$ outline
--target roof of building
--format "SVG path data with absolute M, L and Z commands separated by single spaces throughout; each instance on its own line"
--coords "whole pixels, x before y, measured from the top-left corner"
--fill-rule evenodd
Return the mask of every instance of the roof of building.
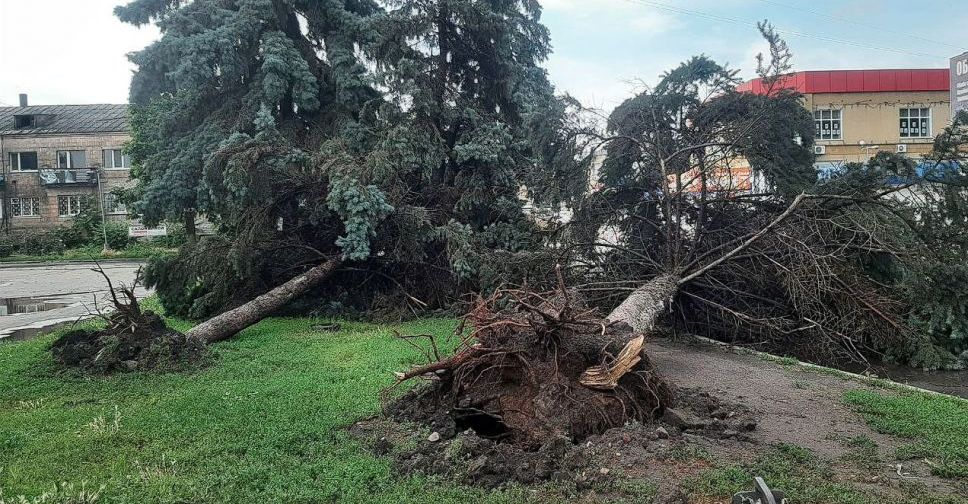
M 950 91 L 950 69 L 883 69 L 881 70 L 841 70 L 797 72 L 781 78 L 780 87 L 795 90 L 805 94 L 834 93 L 889 92 Z M 765 94 L 767 90 L 761 79 L 755 79 L 744 83 L 737 87 L 737 91 Z
M 10 135 L 92 133 L 125 132 L 129 130 L 128 119 L 128 104 L 93 104 L 91 105 L 40 105 L 21 107 L 0 107 L 0 134 Z M 31 116 L 37 117 L 36 125 L 32 127 L 18 127 L 14 116 Z

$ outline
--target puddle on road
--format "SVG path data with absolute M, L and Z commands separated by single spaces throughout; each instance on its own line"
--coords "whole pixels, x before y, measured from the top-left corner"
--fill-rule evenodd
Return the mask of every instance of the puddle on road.
M 39 327 L 31 327 L 16 329 L 6 332 L 0 333 L 0 344 L 7 342 L 12 342 L 28 340 L 41 335 L 46 334 L 60 328 L 73 324 L 73 321 L 65 321 Z
M 61 302 L 57 301 L 56 298 L 0 298 L 0 317 L 20 314 L 35 313 L 53 310 L 69 306 L 69 303 Z

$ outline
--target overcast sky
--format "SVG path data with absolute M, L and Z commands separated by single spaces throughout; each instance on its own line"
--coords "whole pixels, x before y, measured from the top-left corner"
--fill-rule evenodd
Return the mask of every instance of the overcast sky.
M 755 21 L 767 18 L 777 25 L 794 52 L 796 69 L 947 68 L 948 58 L 968 50 L 968 30 L 964 24 L 968 11 L 968 0 L 544 0 L 544 23 L 550 28 L 555 52 L 546 65 L 558 90 L 570 92 L 588 105 L 610 109 L 629 96 L 641 82 L 653 84 L 660 74 L 692 55 L 706 54 L 750 76 L 755 64 L 754 56 L 766 47 L 755 30 Z M 159 36 L 155 27 L 136 28 L 118 22 L 111 9 L 122 0 L 0 0 L 0 105 L 16 105 L 18 92 L 28 93 L 32 104 L 125 102 L 132 68 L 124 54 L 141 48 Z

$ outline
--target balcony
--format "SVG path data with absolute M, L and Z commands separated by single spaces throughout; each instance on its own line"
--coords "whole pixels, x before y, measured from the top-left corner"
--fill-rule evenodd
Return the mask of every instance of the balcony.
M 97 174 L 97 170 L 93 168 L 83 168 L 79 169 L 42 169 L 38 171 L 38 175 L 41 185 L 50 187 L 57 186 L 96 185 L 98 179 Z

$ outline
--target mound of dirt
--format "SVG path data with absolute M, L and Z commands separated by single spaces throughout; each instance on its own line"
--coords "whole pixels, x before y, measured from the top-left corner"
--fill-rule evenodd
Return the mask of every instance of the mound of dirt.
M 150 311 L 143 311 L 134 323 L 118 314 L 109 317 L 108 327 L 101 330 L 72 330 L 59 338 L 51 345 L 51 352 L 55 361 L 62 366 L 96 374 L 153 369 L 160 367 L 180 367 L 188 364 L 200 362 L 206 354 L 205 345 L 169 328 L 161 317 Z
M 431 385 L 396 401 L 392 415 L 397 418 L 433 424 L 446 421 L 448 431 L 472 430 L 482 438 L 509 442 L 527 450 L 534 451 L 560 438 L 577 441 L 632 422 L 648 422 L 662 416 L 672 397 L 672 390 L 656 372 L 644 349 L 645 339 L 624 323 L 604 320 L 587 308 L 577 293 L 562 291 L 540 294 L 523 291 L 500 291 L 487 300 L 481 300 L 467 317 L 466 324 L 475 330 L 465 336 L 453 357 L 435 360 L 399 375 L 400 381 L 418 377 L 432 379 Z M 439 412 L 447 412 L 445 420 Z
M 682 390 L 674 408 L 666 409 L 682 422 L 673 419 L 644 423 L 636 421 L 576 440 L 563 435 L 546 440 L 539 446 L 515 443 L 512 436 L 493 436 L 462 423 L 463 412 L 437 408 L 432 399 L 435 387 L 422 387 L 410 392 L 388 405 L 386 415 L 354 424 L 349 430 L 378 456 L 391 456 L 395 470 L 405 474 L 415 473 L 440 476 L 460 483 L 494 488 L 511 483 L 530 485 L 551 481 L 579 492 L 618 492 L 622 485 L 616 485 L 616 478 L 634 476 L 651 480 L 666 494 L 674 493 L 680 477 L 703 469 L 703 463 L 690 455 L 704 452 L 733 453 L 738 445 L 748 445 L 753 442 L 751 430 L 757 426 L 752 413 L 744 406 L 725 403 L 698 390 Z

